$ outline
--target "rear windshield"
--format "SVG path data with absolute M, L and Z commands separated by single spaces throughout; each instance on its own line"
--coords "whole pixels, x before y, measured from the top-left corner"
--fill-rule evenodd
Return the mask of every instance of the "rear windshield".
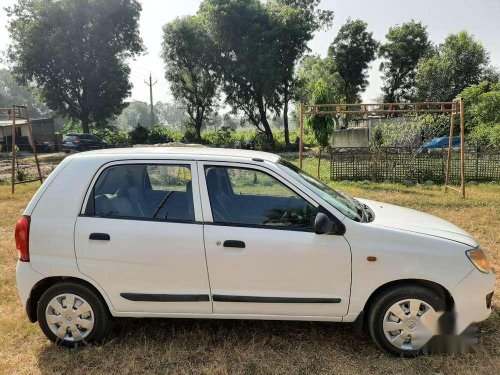
M 78 136 L 68 136 L 64 137 L 63 141 L 73 141 L 78 139 Z

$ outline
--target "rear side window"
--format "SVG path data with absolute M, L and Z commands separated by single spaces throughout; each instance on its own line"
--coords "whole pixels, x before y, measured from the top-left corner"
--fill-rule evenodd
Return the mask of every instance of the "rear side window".
M 106 218 L 117 218 L 163 220 L 168 221 L 194 221 L 194 213 L 191 171 L 189 165 L 130 164 L 112 166 L 103 171 L 96 182 L 86 210 L 86 214 Z

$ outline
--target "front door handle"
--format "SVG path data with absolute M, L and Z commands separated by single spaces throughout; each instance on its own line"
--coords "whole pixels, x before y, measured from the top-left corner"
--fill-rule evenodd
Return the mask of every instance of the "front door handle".
M 225 240 L 223 244 L 224 247 L 241 248 L 245 248 L 245 242 L 237 240 Z
M 92 240 L 96 240 L 109 241 L 110 239 L 110 235 L 106 233 L 92 233 L 89 235 L 89 239 Z

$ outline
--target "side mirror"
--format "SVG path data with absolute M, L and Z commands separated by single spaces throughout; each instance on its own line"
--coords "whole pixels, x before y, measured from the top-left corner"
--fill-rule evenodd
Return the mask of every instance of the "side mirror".
M 325 213 L 319 212 L 316 216 L 314 225 L 316 234 L 332 234 L 341 235 L 345 234 L 346 229 L 344 224 L 342 222 L 335 218 L 330 219 Z

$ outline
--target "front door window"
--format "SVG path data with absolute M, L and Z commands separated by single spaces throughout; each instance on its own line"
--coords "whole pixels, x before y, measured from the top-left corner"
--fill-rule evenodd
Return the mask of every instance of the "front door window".
M 207 166 L 205 169 L 206 179 L 213 219 L 215 223 L 243 225 L 284 229 L 314 230 L 314 220 L 317 212 L 316 208 L 275 178 L 268 174 L 259 170 L 233 167 Z

